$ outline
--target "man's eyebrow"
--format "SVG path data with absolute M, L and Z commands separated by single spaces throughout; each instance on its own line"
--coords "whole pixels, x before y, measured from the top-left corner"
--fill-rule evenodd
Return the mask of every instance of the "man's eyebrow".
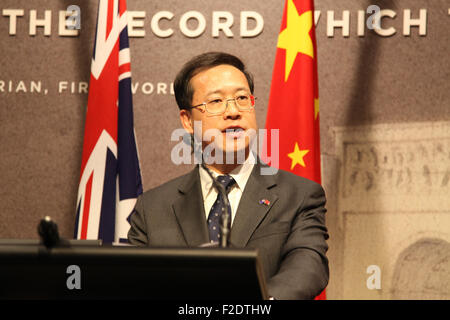
M 208 96 L 214 94 L 222 93 L 222 90 L 219 89 L 217 90 L 207 92 L 206 96 Z
M 214 94 L 222 94 L 224 90 L 218 89 L 213 91 L 207 92 L 206 96 L 208 96 Z M 243 91 L 249 91 L 249 89 L 245 87 L 239 87 L 235 89 L 234 92 Z

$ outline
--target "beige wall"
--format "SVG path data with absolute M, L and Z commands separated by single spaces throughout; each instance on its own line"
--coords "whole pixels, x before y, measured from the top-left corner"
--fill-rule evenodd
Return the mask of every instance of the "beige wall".
M 347 1 L 316 0 L 316 8 L 320 13 L 317 28 L 323 181 L 328 197 L 328 219 L 331 275 L 328 298 L 385 299 L 413 296 L 397 286 L 405 276 L 396 271 L 403 263 L 403 252 L 422 239 L 437 239 L 448 244 L 450 225 L 449 181 L 450 145 L 450 81 L 449 4 L 447 0 Z M 88 82 L 97 6 L 94 1 L 48 1 L 2 0 L 0 9 L 24 9 L 23 17 L 17 17 L 16 34 L 11 36 L 10 20 L 3 10 L 0 16 L 0 178 L 0 238 L 37 238 L 36 227 L 40 217 L 51 214 L 58 223 L 63 237 L 72 237 L 73 232 L 87 94 L 70 91 L 72 82 Z M 130 39 L 133 81 L 137 89 L 134 99 L 135 123 L 145 190 L 188 171 L 191 166 L 176 166 L 170 162 L 170 150 L 177 143 L 169 141 L 171 132 L 179 126 L 177 108 L 169 89 L 164 93 L 164 86 L 169 86 L 181 64 L 195 54 L 212 50 L 227 51 L 241 56 L 255 76 L 259 127 L 264 127 L 272 69 L 284 1 L 231 0 L 227 1 L 151 1 L 128 1 L 129 11 L 145 11 L 144 26 L 145 36 Z M 395 18 L 383 18 L 381 27 L 396 29 L 392 36 L 381 36 L 366 28 L 363 36 L 357 29 L 366 21 L 358 19 L 358 12 L 372 4 L 395 13 Z M 80 36 L 64 37 L 58 34 L 58 12 L 71 4 L 80 5 L 82 17 Z M 195 38 L 185 37 L 178 25 L 181 16 L 191 10 L 199 11 L 206 19 L 206 32 Z M 264 30 L 255 37 L 247 38 L 240 36 L 240 13 L 253 10 L 264 18 Z M 217 39 L 212 36 L 212 11 L 228 11 L 233 15 L 232 38 L 221 32 Z M 46 9 L 52 12 L 50 35 L 45 37 L 43 28 L 38 28 L 35 36 L 30 35 L 30 10 L 35 10 L 42 19 Z M 173 12 L 174 19 L 160 22 L 161 29 L 173 28 L 174 34 L 166 39 L 156 36 L 151 27 L 151 19 L 156 13 L 165 10 Z M 369 290 L 366 285 L 368 265 L 379 265 L 381 272 L 381 290 Z M 413 26 L 409 37 L 404 26 L 409 9 L 413 18 L 419 18 L 419 9 L 426 9 L 425 31 Z M 448 287 L 438 286 L 431 292 L 409 285 L 423 297 L 450 297 Z M 330 29 L 332 12 L 336 21 L 341 19 L 349 13 L 349 35 L 344 37 L 342 28 Z M 439 280 L 448 266 L 433 258 L 439 272 L 431 273 Z M 41 85 L 40 92 L 31 92 L 30 80 Z M 58 91 L 66 81 L 69 89 Z

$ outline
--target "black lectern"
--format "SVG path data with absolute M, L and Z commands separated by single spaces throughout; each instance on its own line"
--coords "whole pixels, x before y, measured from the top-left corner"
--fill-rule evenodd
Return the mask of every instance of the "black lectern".
M 0 299 L 144 299 L 167 300 L 198 300 L 243 299 L 252 300 L 267 299 L 264 277 L 256 250 L 220 248 L 142 248 L 126 246 L 120 247 L 67 246 L 48 249 L 39 244 L 12 244 L 2 243 L 0 247 Z

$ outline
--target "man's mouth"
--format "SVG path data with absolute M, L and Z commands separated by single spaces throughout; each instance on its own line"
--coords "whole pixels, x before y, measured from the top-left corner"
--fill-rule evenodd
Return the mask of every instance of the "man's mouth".
M 240 138 L 245 132 L 245 131 L 242 127 L 236 126 L 232 126 L 234 127 L 229 127 L 222 131 L 228 138 L 235 138 L 233 139 Z

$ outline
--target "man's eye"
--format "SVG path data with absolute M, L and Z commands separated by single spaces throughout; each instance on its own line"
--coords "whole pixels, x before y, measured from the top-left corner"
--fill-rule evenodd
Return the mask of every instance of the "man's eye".
M 213 100 L 212 100 L 208 103 L 211 104 L 218 104 L 222 103 L 222 99 L 215 99 Z
M 250 98 L 249 97 L 245 95 L 240 95 L 242 96 L 238 96 L 236 99 L 239 101 L 243 101 L 241 102 L 246 101 Z

